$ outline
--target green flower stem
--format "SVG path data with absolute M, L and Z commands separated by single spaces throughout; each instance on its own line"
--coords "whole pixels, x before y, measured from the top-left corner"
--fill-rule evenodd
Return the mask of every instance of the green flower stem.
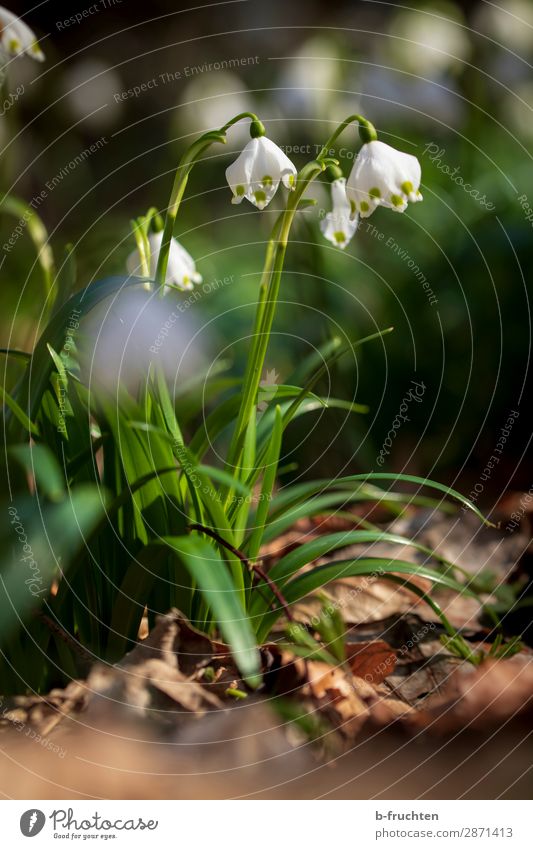
M 225 124 L 220 130 L 207 132 L 194 142 L 185 152 L 178 165 L 166 213 L 161 246 L 158 259 L 155 277 L 156 287 L 162 289 L 165 282 L 171 242 L 178 210 L 187 184 L 189 175 L 199 157 L 215 142 L 226 144 L 226 132 L 234 124 L 244 118 L 250 118 L 252 125 L 262 126 L 257 116 L 249 111 L 238 114 Z
M 273 264 L 276 253 L 276 247 L 279 234 L 284 216 L 283 212 L 278 218 L 272 230 L 270 238 L 267 245 L 264 264 L 259 288 L 259 292 L 254 321 L 254 326 L 252 332 L 252 350 L 254 349 L 255 341 L 261 333 L 264 312 L 270 278 Z M 250 384 L 252 369 L 247 367 L 243 381 L 243 395 L 246 395 L 250 390 Z
M 54 286 L 56 273 L 53 253 L 50 245 L 48 233 L 41 218 L 33 209 L 23 201 L 5 193 L 0 201 L 0 213 L 5 212 L 26 223 L 28 233 L 35 247 L 44 285 L 45 299 L 45 307 L 43 312 L 44 324 L 52 309 L 58 292 Z
M 229 128 L 239 121 L 245 118 L 250 118 L 252 123 L 262 127 L 262 125 L 258 117 L 255 113 L 245 111 L 235 116 L 226 123 L 220 130 L 220 132 L 225 134 Z
M 143 225 L 143 220 L 134 219 L 130 222 L 133 235 L 135 239 L 140 261 L 140 267 L 141 273 L 144 278 L 150 278 L 149 255 L 149 247 L 148 238 Z
M 355 123 L 359 124 L 359 133 L 362 144 L 377 140 L 378 137 L 374 125 L 363 116 L 357 114 L 353 114 L 344 120 L 325 143 L 317 159 L 320 160 L 327 156 L 337 139 L 350 124 Z
M 286 208 L 281 218 L 279 235 L 271 240 L 268 246 L 257 309 L 251 350 L 244 379 L 242 399 L 235 428 L 228 454 L 227 465 L 230 469 L 237 464 L 242 451 L 244 437 L 249 419 L 255 407 L 260 381 L 276 308 L 286 250 L 291 226 L 301 198 L 311 181 L 317 177 L 326 167 L 325 162 L 316 160 L 309 163 L 298 173 L 295 189 L 289 196 Z
M 181 159 L 177 169 L 166 213 L 161 246 L 158 259 L 155 277 L 156 287 L 160 288 L 164 286 L 168 264 L 170 248 L 177 214 L 188 180 L 189 175 L 196 161 L 210 146 L 215 141 L 225 144 L 226 140 L 223 133 L 207 133 L 191 145 Z
M 331 136 L 323 147 L 317 159 L 307 164 L 298 174 L 295 189 L 289 196 L 286 209 L 279 224 L 279 236 L 274 235 L 278 225 L 275 226 L 273 234 L 267 248 L 256 313 L 251 350 L 243 382 L 242 399 L 235 428 L 229 449 L 225 469 L 230 472 L 238 463 L 243 447 L 244 437 L 250 416 L 255 406 L 276 307 L 287 244 L 291 226 L 300 201 L 310 182 L 330 166 L 339 164 L 329 156 L 329 151 L 337 138 L 349 124 L 356 120 L 359 124 L 361 137 L 366 139 L 377 138 L 377 134 L 372 124 L 362 116 L 354 115 L 346 119 Z

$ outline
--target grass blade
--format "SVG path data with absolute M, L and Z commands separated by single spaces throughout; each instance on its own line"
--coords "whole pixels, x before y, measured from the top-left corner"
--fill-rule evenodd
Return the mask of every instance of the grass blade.
M 241 673 L 250 686 L 257 687 L 261 682 L 260 667 L 260 657 L 249 620 L 239 599 L 239 594 L 234 585 L 230 575 L 217 550 L 206 540 L 190 536 L 182 537 L 166 537 L 161 541 L 172 549 L 183 563 L 203 594 L 219 625 L 222 636 L 231 647 L 235 661 Z

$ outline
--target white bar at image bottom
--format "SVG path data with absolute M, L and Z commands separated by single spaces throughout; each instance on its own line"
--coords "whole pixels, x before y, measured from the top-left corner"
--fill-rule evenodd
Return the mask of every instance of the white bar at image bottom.
M 283 849 L 287 847 L 322 847 L 341 841 L 344 849 L 366 849 L 370 846 L 422 848 L 439 847 L 465 847 L 527 849 L 533 848 L 533 829 L 530 822 L 530 801 L 445 801 L 281 800 L 135 800 L 17 801 L 7 800 L 1 802 L 2 845 L 10 848 L 33 845 L 37 848 L 67 844 L 145 847 L 168 845 L 192 846 L 196 849 L 237 849 L 245 844 L 257 849 Z M 27 844 L 34 837 L 36 844 Z

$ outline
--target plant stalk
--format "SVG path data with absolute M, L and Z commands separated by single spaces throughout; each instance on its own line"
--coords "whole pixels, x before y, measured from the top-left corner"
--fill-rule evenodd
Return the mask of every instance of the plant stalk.
M 273 236 L 268 244 L 256 313 L 251 351 L 244 377 L 244 388 L 236 424 L 228 454 L 226 465 L 228 470 L 237 465 L 242 451 L 244 436 L 250 416 L 254 409 L 276 309 L 285 257 L 291 226 L 301 198 L 311 181 L 317 177 L 326 167 L 323 161 L 316 160 L 309 163 L 298 174 L 294 191 L 289 196 L 287 205 L 282 217 L 278 236 Z
M 173 235 L 176 217 L 187 185 L 189 175 L 199 157 L 215 142 L 226 144 L 226 132 L 234 124 L 244 118 L 250 118 L 252 122 L 257 122 L 258 118 L 254 113 L 244 112 L 235 116 L 223 126 L 220 130 L 207 132 L 194 142 L 186 151 L 179 162 L 174 179 L 168 206 L 166 212 L 161 247 L 159 253 L 155 277 L 156 287 L 162 291 L 166 278 L 171 241 Z

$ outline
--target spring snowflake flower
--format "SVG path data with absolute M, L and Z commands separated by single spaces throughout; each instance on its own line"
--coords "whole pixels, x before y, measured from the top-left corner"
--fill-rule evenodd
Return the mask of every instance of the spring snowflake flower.
M 264 209 L 272 199 L 281 181 L 288 188 L 294 190 L 297 172 L 295 166 L 276 144 L 264 136 L 253 138 L 248 142 L 235 162 L 226 169 L 226 178 L 233 193 L 232 203 L 239 204 L 245 197 L 260 210 Z
M 342 249 L 346 247 L 353 237 L 357 229 L 359 216 L 351 217 L 351 205 L 347 197 L 346 190 L 346 180 L 343 176 L 331 182 L 332 211 L 326 214 L 325 218 L 320 223 L 320 227 L 323 234 L 334 245 Z
M 26 54 L 39 61 L 44 61 L 45 57 L 37 42 L 34 32 L 18 17 L 0 5 L 0 42 L 3 52 L 9 56 L 16 56 L 22 54 Z
M 193 289 L 194 284 L 202 282 L 202 276 L 197 272 L 194 260 L 181 244 L 174 237 L 171 242 L 165 283 L 185 291 L 189 291 Z M 148 234 L 148 238 L 150 250 L 150 276 L 154 279 L 163 236 L 162 232 Z M 139 253 L 136 249 L 127 259 L 127 269 L 130 274 L 139 274 L 141 266 L 141 259 Z
M 382 142 L 375 140 L 364 144 L 359 152 L 346 185 L 346 192 L 352 208 L 352 216 L 359 212 L 362 217 L 369 217 L 377 206 L 381 205 L 402 213 L 406 209 L 408 201 L 415 202 L 423 200 L 419 190 L 421 175 L 421 165 L 415 156 L 401 152 Z

